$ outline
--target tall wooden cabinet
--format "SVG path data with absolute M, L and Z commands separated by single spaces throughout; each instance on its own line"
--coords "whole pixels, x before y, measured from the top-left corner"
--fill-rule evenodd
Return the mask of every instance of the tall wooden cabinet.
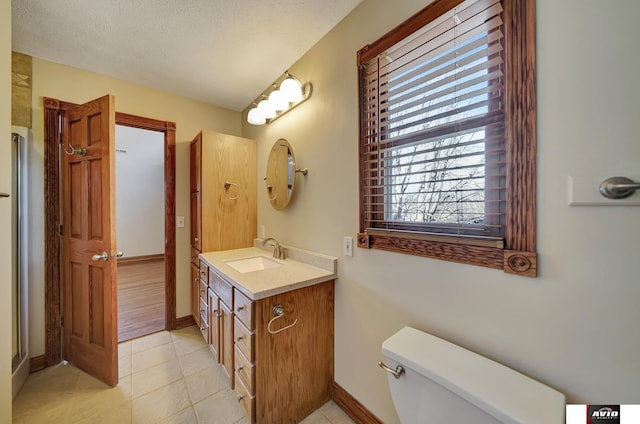
M 190 211 L 191 259 L 192 267 L 191 290 L 192 316 L 207 338 L 206 334 L 208 326 L 207 319 L 210 315 L 209 299 L 205 280 L 200 277 L 202 270 L 198 258 L 199 253 L 248 247 L 252 246 L 257 233 L 256 212 L 256 173 L 257 165 L 255 140 L 209 131 L 202 131 L 191 141 L 190 152 L 191 165 L 190 178 L 191 206 Z

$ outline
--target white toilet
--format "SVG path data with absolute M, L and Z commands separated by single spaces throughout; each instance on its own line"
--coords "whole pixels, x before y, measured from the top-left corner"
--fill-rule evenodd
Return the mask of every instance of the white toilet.
M 439 338 L 410 327 L 405 327 L 383 342 L 382 350 L 385 360 L 380 366 L 387 367 L 389 384 L 395 408 L 402 424 L 472 424 L 520 423 L 527 424 L 563 424 L 565 415 L 565 395 L 505 366 Z M 394 376 L 397 370 L 400 377 Z

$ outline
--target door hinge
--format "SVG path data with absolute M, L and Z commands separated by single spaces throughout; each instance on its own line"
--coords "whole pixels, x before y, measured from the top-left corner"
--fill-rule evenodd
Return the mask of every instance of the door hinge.
M 63 234 L 63 226 L 64 225 L 60 224 L 58 226 L 58 233 L 61 237 Z
M 61 314 L 60 317 L 60 326 L 61 328 L 64 327 L 64 315 Z
M 63 140 L 63 135 L 61 131 L 59 134 L 58 132 L 58 140 L 59 144 L 62 144 Z

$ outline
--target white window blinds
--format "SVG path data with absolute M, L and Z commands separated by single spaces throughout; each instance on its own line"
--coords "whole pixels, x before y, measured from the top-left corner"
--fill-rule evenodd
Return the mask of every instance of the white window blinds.
M 501 2 L 496 0 L 467 0 L 457 5 L 375 56 L 360 63 L 360 121 L 361 135 L 360 150 L 362 227 L 366 230 L 381 230 L 393 232 L 428 233 L 496 239 L 504 237 L 505 189 L 504 94 L 504 40 Z

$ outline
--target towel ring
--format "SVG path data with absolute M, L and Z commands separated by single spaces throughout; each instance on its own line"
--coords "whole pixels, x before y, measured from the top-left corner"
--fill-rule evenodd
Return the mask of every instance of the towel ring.
M 293 323 L 282 328 L 277 330 L 272 330 L 271 325 L 274 321 L 280 318 L 284 317 L 285 313 L 283 308 L 280 304 L 276 304 L 272 310 L 275 316 L 270 320 L 268 324 L 267 329 L 270 334 L 276 334 L 283 331 L 289 329 L 297 324 L 297 318 Z
M 228 195 L 228 191 L 231 186 L 235 186 L 238 191 L 239 191 L 239 188 L 237 184 L 229 182 L 230 181 L 225 181 L 224 186 L 224 191 L 225 197 L 226 197 L 231 200 L 235 200 L 239 198 L 238 194 L 234 197 Z

